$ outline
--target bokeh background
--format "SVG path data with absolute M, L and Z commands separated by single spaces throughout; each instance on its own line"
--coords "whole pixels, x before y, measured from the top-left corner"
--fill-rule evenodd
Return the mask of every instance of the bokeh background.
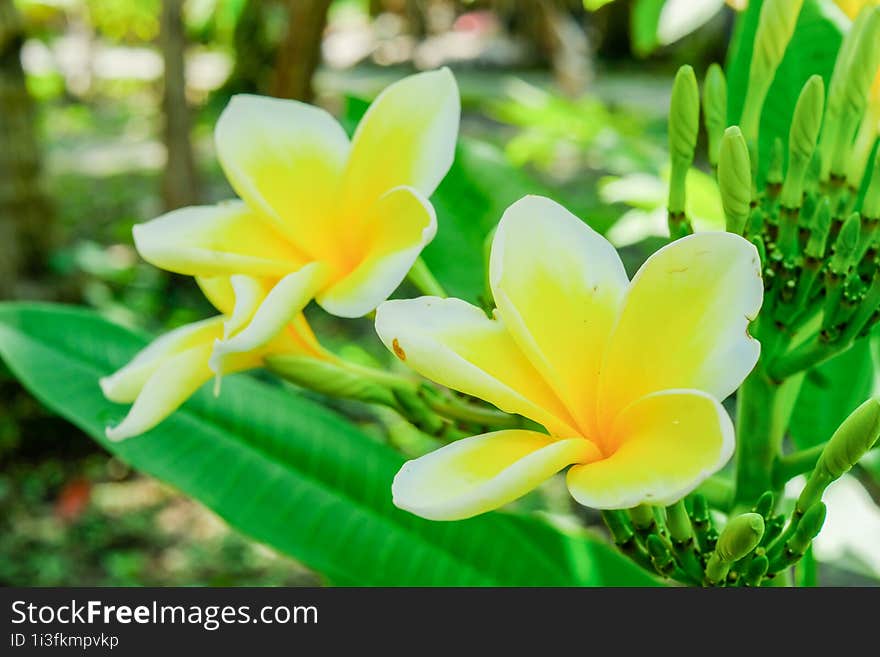
M 486 181 L 493 194 L 506 184 L 552 195 L 613 239 L 634 269 L 664 228 L 666 113 L 674 68 L 688 62 L 700 73 L 713 61 L 723 62 L 736 14 L 721 1 L 591 0 L 0 0 L 0 297 L 84 303 L 121 323 L 157 332 L 213 314 L 190 279 L 160 271 L 139 260 L 131 241 L 131 226 L 180 206 L 220 200 L 231 194 L 213 155 L 212 126 L 232 93 L 251 92 L 315 102 L 345 118 L 387 84 L 416 70 L 449 65 L 457 76 L 463 99 L 462 134 L 468 141 L 478 188 L 463 190 L 461 203 L 479 203 L 479 157 L 508 166 L 511 175 Z M 199 504 L 115 460 L 73 426 L 51 415 L 0 366 L 0 585 L 320 585 L 318 575 L 235 532 Z M 838 560 L 822 571 L 831 583 L 871 583 L 876 575 L 880 519 L 872 502 L 880 488 L 867 476 L 838 487 L 869 545 L 867 552 L 852 546 L 842 512 L 831 512 L 823 550 Z M 711 178 L 696 173 L 693 213 L 710 224 L 721 217 Z M 310 317 L 331 347 L 344 348 L 356 333 L 369 334 L 369 323 L 338 325 L 324 316 Z

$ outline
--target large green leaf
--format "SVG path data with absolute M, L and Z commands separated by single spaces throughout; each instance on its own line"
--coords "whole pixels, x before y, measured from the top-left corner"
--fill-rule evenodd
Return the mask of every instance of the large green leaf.
M 760 153 L 759 178 L 766 174 L 774 140 L 779 137 L 786 145 L 795 105 L 804 84 L 811 75 L 820 74 L 828 83 L 842 38 L 846 18 L 831 0 L 805 0 L 792 37 L 768 94 L 762 112 L 759 143 Z M 729 88 L 728 97 L 728 118 L 730 124 L 737 124 L 741 115 L 747 88 L 753 48 L 762 0 L 753 0 L 740 16 L 728 56 L 727 75 Z
M 827 440 L 848 415 L 871 395 L 874 382 L 874 372 L 869 339 L 862 339 L 847 351 L 808 373 L 798 397 L 790 426 L 790 433 L 797 447 L 803 449 L 816 445 Z
M 298 559 L 340 585 L 647 585 L 654 581 L 601 542 L 585 536 L 562 533 L 538 518 L 496 513 L 456 523 L 431 523 L 396 509 L 390 499 L 390 483 L 403 458 L 326 409 L 275 386 L 241 375 L 225 378 L 219 400 L 203 389 L 174 415 L 147 434 L 121 443 L 108 442 L 102 433 L 106 424 L 119 418 L 125 409 L 103 399 L 97 380 L 122 365 L 145 343 L 145 338 L 108 322 L 91 312 L 67 306 L 0 304 L 0 353 L 13 372 L 39 400 L 81 428 L 123 460 L 197 498 L 244 533 Z

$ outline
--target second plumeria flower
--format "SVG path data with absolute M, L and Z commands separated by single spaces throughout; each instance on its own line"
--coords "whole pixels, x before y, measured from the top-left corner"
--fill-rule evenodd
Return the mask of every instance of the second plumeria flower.
M 429 519 L 452 520 L 476 515 L 515 500 L 566 466 L 569 491 L 583 505 L 601 509 L 626 508 L 646 503 L 670 505 L 728 462 L 734 447 L 734 426 L 719 402 L 736 390 L 757 362 L 760 346 L 746 330 L 762 305 L 763 291 L 758 253 L 752 243 L 732 233 L 699 233 L 673 242 L 650 257 L 630 283 L 615 249 L 606 240 L 551 199 L 527 196 L 506 210 L 492 242 L 489 279 L 497 309 L 491 319 L 478 308 L 459 300 L 432 297 L 386 302 L 377 310 L 376 329 L 383 342 L 404 362 L 427 378 L 538 422 L 548 431 L 506 430 L 466 438 L 405 464 L 393 483 L 394 504 Z
M 371 311 L 399 285 L 436 231 L 436 215 L 428 199 L 448 170 L 453 159 L 460 114 L 460 100 L 455 80 L 447 69 L 409 76 L 385 89 L 367 111 L 350 141 L 339 123 L 324 110 L 298 102 L 246 95 L 234 97 L 219 119 L 215 132 L 217 155 L 226 176 L 242 201 L 181 209 L 134 228 L 136 249 L 148 262 L 169 271 L 196 276 L 207 287 L 212 277 L 247 276 L 270 288 L 260 308 L 250 314 L 252 321 L 219 340 L 214 350 L 211 368 L 220 373 L 225 358 L 259 349 L 268 342 L 314 298 L 329 313 L 343 317 L 359 317 Z

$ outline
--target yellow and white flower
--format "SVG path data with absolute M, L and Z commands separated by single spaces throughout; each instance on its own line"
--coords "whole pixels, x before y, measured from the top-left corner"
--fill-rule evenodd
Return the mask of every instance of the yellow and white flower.
M 270 293 L 265 285 L 245 276 L 224 277 L 216 277 L 202 281 L 202 290 L 223 315 L 185 325 L 164 334 L 138 353 L 128 364 L 113 374 L 100 380 L 103 393 L 110 401 L 133 404 L 128 414 L 119 424 L 107 428 L 106 435 L 113 440 L 120 440 L 144 433 L 158 424 L 176 410 L 198 389 L 216 375 L 209 364 L 217 340 L 232 339 L 240 334 L 243 326 L 253 326 L 255 331 L 262 329 L 267 322 L 257 315 Z M 265 356 L 276 354 L 297 353 L 320 359 L 333 358 L 318 343 L 303 315 L 299 314 L 257 350 L 234 354 L 224 360 L 222 370 L 215 373 L 228 374 L 261 366 Z
M 235 336 L 226 336 L 215 346 L 212 365 L 219 372 L 224 358 L 261 348 L 314 298 L 327 311 L 340 317 L 359 317 L 371 311 L 398 286 L 436 231 L 436 216 L 428 198 L 445 175 L 453 159 L 461 106 L 455 80 L 447 69 L 409 76 L 385 89 L 366 112 L 351 141 L 337 121 L 324 110 L 294 101 L 246 95 L 235 96 L 219 118 L 215 131 L 217 156 L 230 183 L 242 200 L 177 210 L 133 229 L 137 250 L 148 262 L 166 270 L 199 277 L 242 275 L 272 286 L 250 324 L 241 326 Z
M 133 229 L 137 250 L 146 261 L 170 271 L 193 276 L 222 316 L 182 327 L 156 340 L 124 368 L 100 382 L 106 396 L 113 401 L 135 404 L 124 421 L 106 432 L 118 440 L 145 432 L 163 420 L 211 377 L 260 366 L 267 355 L 294 353 L 331 358 L 318 344 L 300 312 L 314 298 L 327 311 L 340 317 L 358 317 L 371 311 L 399 285 L 436 231 L 436 215 L 428 200 L 453 161 L 461 106 L 455 80 L 447 69 L 409 76 L 385 89 L 366 112 L 351 141 L 330 113 L 300 102 L 245 95 L 233 97 L 214 130 L 218 159 L 240 200 L 176 210 Z
M 735 391 L 757 362 L 761 346 L 746 331 L 764 299 L 759 257 L 752 243 L 731 233 L 698 233 L 672 243 L 651 256 L 630 283 L 616 251 L 605 239 L 559 205 L 543 197 L 526 197 L 507 209 L 495 234 L 490 257 L 490 284 L 497 307 L 492 318 L 461 300 L 430 297 L 386 302 L 377 310 L 376 329 L 384 344 L 416 371 L 440 384 L 487 401 L 506 412 L 520 414 L 544 426 L 548 434 L 525 430 L 498 431 L 461 440 L 405 464 L 393 482 L 394 504 L 429 519 L 452 520 L 473 516 L 513 501 L 568 465 L 568 488 L 578 503 L 595 508 L 625 508 L 643 503 L 668 504 L 681 498 L 727 462 L 734 449 L 734 429 L 720 401 Z

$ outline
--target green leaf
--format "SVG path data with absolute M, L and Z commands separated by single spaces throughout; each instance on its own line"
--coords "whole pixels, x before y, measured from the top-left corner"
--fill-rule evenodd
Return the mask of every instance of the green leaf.
M 141 471 L 161 479 L 203 502 L 237 529 L 297 559 L 341 585 L 649 585 L 655 581 L 603 543 L 587 536 L 561 532 L 538 518 L 496 513 L 456 523 L 431 523 L 394 508 L 389 484 L 404 459 L 328 410 L 278 387 L 241 375 L 225 378 L 219 400 L 205 387 L 170 418 L 143 436 L 116 444 L 105 439 L 103 428 L 123 415 L 125 409 L 103 399 L 97 380 L 126 363 L 147 340 L 84 309 L 54 305 L 4 304 L 0 306 L 0 354 L 11 370 L 38 399 L 94 437 L 101 445 Z
M 826 441 L 853 410 L 870 397 L 874 382 L 874 374 L 869 340 L 865 339 L 859 341 L 851 348 L 807 374 L 795 405 L 790 428 L 792 438 L 799 449 L 805 449 Z
M 767 96 L 762 112 L 759 141 L 759 178 L 763 180 L 768 168 L 773 141 L 778 137 L 786 144 L 795 106 L 802 88 L 811 75 L 818 74 L 828 83 L 842 38 L 846 18 L 830 0 L 805 0 L 793 35 Z M 728 54 L 727 76 L 728 84 L 728 120 L 731 125 L 737 124 L 741 115 L 747 87 L 753 46 L 763 0 L 752 0 L 746 11 L 740 14 L 733 41 Z

